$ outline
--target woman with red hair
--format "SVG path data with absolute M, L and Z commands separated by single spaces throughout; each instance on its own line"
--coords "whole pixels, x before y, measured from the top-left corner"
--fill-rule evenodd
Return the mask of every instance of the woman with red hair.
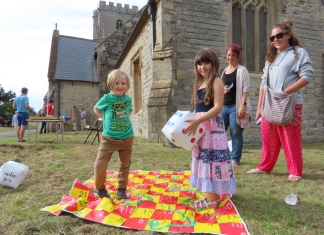
M 224 104 L 222 108 L 221 114 L 224 121 L 226 131 L 230 126 L 230 136 L 232 140 L 232 151 L 231 155 L 232 161 L 233 166 L 238 166 L 240 162 L 242 154 L 243 144 L 243 132 L 244 128 L 248 128 L 250 125 L 250 113 L 251 107 L 248 95 L 249 95 L 250 85 L 250 77 L 248 72 L 246 68 L 239 64 L 240 57 L 242 52 L 242 47 L 236 44 L 232 44 L 227 48 L 226 53 L 226 57 L 228 65 L 223 71 L 221 75 L 224 85 Z

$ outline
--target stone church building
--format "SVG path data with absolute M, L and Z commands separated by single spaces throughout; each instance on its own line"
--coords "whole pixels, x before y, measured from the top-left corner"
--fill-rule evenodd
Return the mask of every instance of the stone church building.
M 118 67 L 130 75 L 131 87 L 128 93 L 133 99 L 134 110 L 132 119 L 135 135 L 146 137 L 151 142 L 164 143 L 166 140 L 161 130 L 169 118 L 178 110 L 192 110 L 190 102 L 193 85 L 193 61 L 196 54 L 202 47 L 212 47 L 221 59 L 221 67 L 226 67 L 225 52 L 228 45 L 235 43 L 243 45 L 242 64 L 249 69 L 251 80 L 250 98 L 252 106 L 252 115 L 255 114 L 261 77 L 272 27 L 276 23 L 284 19 L 288 19 L 294 22 L 295 31 L 309 54 L 314 68 L 313 82 L 303 89 L 304 98 L 303 115 L 303 138 L 305 142 L 322 142 L 324 138 L 324 80 L 324 0 L 203 0 L 199 1 L 187 0 L 148 0 L 147 5 L 139 10 L 135 7 L 116 5 L 100 1 L 99 6 L 94 12 L 93 40 L 88 40 L 59 35 L 58 31 L 54 29 L 48 78 L 50 86 L 49 93 L 56 103 L 60 102 L 61 115 L 69 112 L 74 105 L 84 105 L 93 122 L 96 118 L 92 109 L 99 98 L 107 92 L 106 81 L 108 72 Z M 63 39 L 80 40 L 79 46 L 89 52 L 81 58 L 84 62 L 82 68 L 87 69 L 88 77 L 82 80 L 67 67 L 68 62 L 59 64 L 59 51 L 71 48 L 62 46 Z M 244 144 L 261 144 L 260 128 L 252 122 L 252 126 L 244 131 Z M 76 60 L 76 56 L 65 52 L 66 61 Z M 59 71 L 65 68 L 70 77 L 58 76 Z M 58 40 L 56 50 L 54 40 Z

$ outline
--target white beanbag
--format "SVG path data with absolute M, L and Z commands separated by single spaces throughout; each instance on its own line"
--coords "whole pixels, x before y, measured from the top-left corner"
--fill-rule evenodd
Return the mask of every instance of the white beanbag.
M 26 175 L 29 167 L 23 164 L 12 161 L 8 161 L 1 166 L 0 171 L 0 184 L 3 185 L 8 186 L 13 188 L 17 188 L 21 183 L 24 179 Z

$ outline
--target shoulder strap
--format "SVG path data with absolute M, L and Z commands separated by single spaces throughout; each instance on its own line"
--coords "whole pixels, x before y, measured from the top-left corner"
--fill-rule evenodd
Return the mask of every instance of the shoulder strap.
M 270 74 L 269 73 L 270 65 L 268 65 L 267 78 L 267 84 L 269 87 L 269 81 L 270 77 L 269 79 Z

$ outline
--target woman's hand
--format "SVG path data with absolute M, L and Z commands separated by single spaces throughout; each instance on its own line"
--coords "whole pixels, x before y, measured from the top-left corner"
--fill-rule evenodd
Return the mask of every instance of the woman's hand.
M 199 124 L 200 123 L 196 120 L 198 119 L 187 119 L 189 120 L 185 120 L 185 122 L 189 122 L 190 123 L 185 129 L 185 134 L 188 134 L 190 137 L 191 133 L 193 135 L 195 135 L 197 128 Z
M 259 118 L 260 118 L 261 114 L 260 108 L 257 108 L 255 119 L 256 122 Z
M 244 118 L 246 114 L 246 108 L 247 110 L 246 105 L 242 104 L 241 105 L 238 111 L 238 119 Z
M 230 90 L 227 84 L 226 86 L 225 84 L 224 89 L 224 94 L 227 94 Z

